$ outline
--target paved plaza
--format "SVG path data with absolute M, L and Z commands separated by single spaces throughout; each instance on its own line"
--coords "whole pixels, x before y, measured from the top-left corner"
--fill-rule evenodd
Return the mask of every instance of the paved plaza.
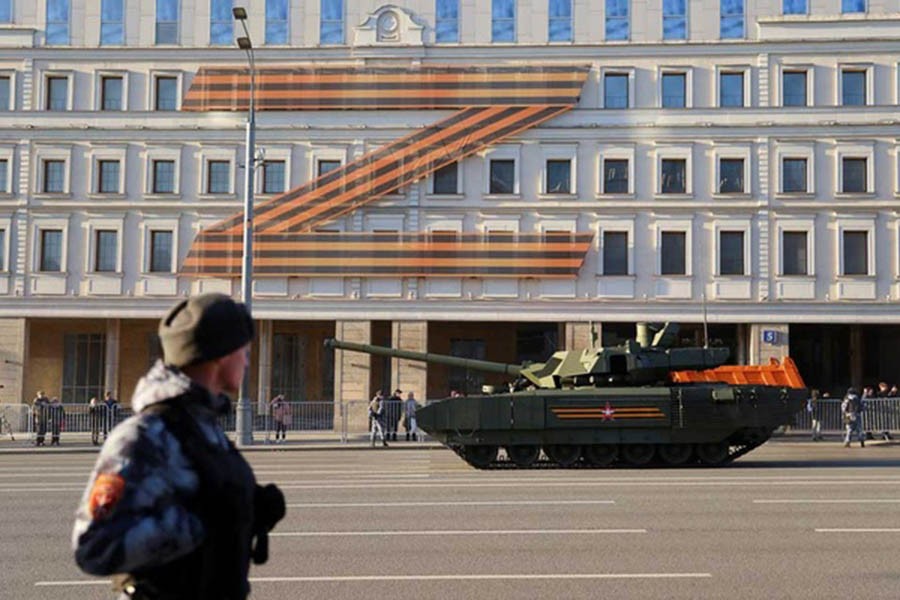
M 288 515 L 275 531 L 269 564 L 252 570 L 253 599 L 315 598 L 448 599 L 599 598 L 795 598 L 896 597 L 898 580 L 897 541 L 900 530 L 900 444 L 875 441 L 863 449 L 782 439 L 772 441 L 728 468 L 704 469 L 474 471 L 448 451 L 433 446 L 386 449 L 293 449 L 247 453 L 261 482 L 276 481 L 288 498 Z M 0 564 L 3 570 L 0 597 L 27 600 L 69 598 L 81 600 L 112 598 L 108 582 L 84 576 L 74 565 L 68 545 L 73 513 L 95 455 L 91 453 L 0 452 Z

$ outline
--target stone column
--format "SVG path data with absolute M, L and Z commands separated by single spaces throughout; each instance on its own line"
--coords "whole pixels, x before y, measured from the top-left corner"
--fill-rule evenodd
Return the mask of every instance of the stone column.
M 28 345 L 28 321 L 24 318 L 9 318 L 0 320 L 0 383 L 0 404 L 12 403 L 17 404 L 29 401 L 24 388 L 24 372 L 27 361 L 26 352 Z
M 599 346 L 601 338 L 601 324 L 588 322 L 566 322 L 564 325 L 564 345 L 558 350 L 581 350 L 595 345 L 592 339 L 592 324 L 598 338 L 595 344 Z
M 422 362 L 393 358 L 391 371 L 392 375 L 392 388 L 404 390 L 404 399 L 406 393 L 412 391 L 420 403 L 425 403 L 427 391 L 427 365 Z M 427 352 L 428 336 L 428 321 L 394 321 L 392 325 L 392 347 L 417 352 Z
M 272 397 L 271 387 L 272 357 L 273 322 L 269 320 L 260 320 L 256 322 L 258 327 L 257 342 L 257 354 L 258 358 L 257 379 L 257 414 L 268 414 L 269 401 Z
M 771 358 L 782 359 L 789 354 L 789 324 L 751 324 L 750 329 L 750 350 L 749 365 L 763 365 L 768 364 Z
M 119 378 L 121 326 L 121 319 L 106 319 L 105 359 L 104 384 L 104 392 L 111 391 L 116 399 L 122 400 L 119 388 Z
M 335 403 L 346 403 L 347 432 L 365 432 L 368 428 L 367 402 L 371 399 L 372 390 L 370 385 L 371 355 L 335 349 Z M 372 340 L 372 321 L 336 321 L 335 326 L 335 337 L 340 340 L 357 343 L 370 344 Z

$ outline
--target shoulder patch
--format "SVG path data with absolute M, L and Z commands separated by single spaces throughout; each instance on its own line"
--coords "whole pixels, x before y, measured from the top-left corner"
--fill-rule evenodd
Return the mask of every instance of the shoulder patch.
M 117 474 L 111 473 L 100 473 L 93 483 L 89 497 L 88 508 L 92 519 L 102 519 L 107 517 L 121 499 L 123 495 L 125 487 L 125 482 L 124 478 Z

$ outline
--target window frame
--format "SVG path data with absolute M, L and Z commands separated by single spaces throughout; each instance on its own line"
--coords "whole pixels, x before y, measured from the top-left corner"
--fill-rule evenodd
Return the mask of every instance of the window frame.
M 43 85 L 42 95 L 43 101 L 43 110 L 50 112 L 60 112 L 71 111 L 73 107 L 74 90 L 73 89 L 73 76 L 72 72 L 62 71 L 47 71 L 43 73 L 42 83 Z M 54 109 L 50 108 L 51 102 L 51 93 L 52 89 L 51 80 L 66 80 L 66 104 L 64 109 Z
M 548 22 L 547 35 L 548 43 L 555 44 L 565 44 L 574 42 L 574 12 L 575 14 L 574 0 L 548 0 Z M 559 39 L 554 39 L 552 35 L 553 31 L 552 25 L 554 21 L 559 22 L 568 21 L 568 33 L 567 37 Z M 555 2 L 563 2 L 568 4 L 568 17 L 554 17 L 551 13 L 551 5 Z
M 851 144 L 839 144 L 835 153 L 835 195 L 840 197 L 857 196 L 872 196 L 875 192 L 874 153 L 874 142 L 868 143 L 855 142 Z M 866 185 L 864 191 L 844 192 L 843 172 L 844 159 L 866 159 Z
M 95 73 L 95 110 L 106 112 L 123 112 L 128 110 L 128 92 L 129 88 L 128 83 L 128 71 L 114 71 L 102 70 Z M 104 82 L 108 79 L 112 79 L 118 77 L 121 81 L 121 107 L 117 109 L 108 109 L 104 108 L 105 93 Z
M 234 37 L 234 19 L 230 10 L 234 7 L 234 0 L 207 0 L 207 6 L 209 10 L 209 17 L 207 34 L 208 45 L 212 47 L 225 47 L 233 44 Z M 215 19 L 215 4 L 219 2 L 228 3 L 229 8 L 226 20 Z M 228 34 L 227 39 L 219 40 L 218 38 L 214 40 L 214 28 L 224 25 L 228 28 Z
M 15 196 L 13 173 L 16 167 L 15 162 L 16 153 L 14 147 L 10 146 L 4 146 L 0 145 L 0 161 L 6 161 L 6 171 L 5 175 L 0 182 L 0 197 L 9 198 Z
M 92 246 L 91 259 L 90 267 L 87 271 L 91 273 L 104 274 L 113 274 L 121 272 L 120 264 L 121 248 L 121 231 L 118 229 L 92 225 L 90 234 Z M 114 234 L 115 238 L 115 255 L 114 263 L 111 268 L 100 268 L 101 252 L 100 242 L 103 234 Z
M 44 41 L 46 46 L 72 46 L 72 0 L 45 0 L 44 5 Z M 67 14 L 65 24 L 66 39 L 65 42 L 51 42 L 49 32 L 52 24 L 59 24 L 63 21 L 50 21 L 50 4 L 55 1 L 60 1 L 65 2 Z
M 780 77 L 778 82 L 779 104 L 782 107 L 792 108 L 814 106 L 814 97 L 813 99 L 814 89 L 813 81 L 814 75 L 814 67 L 809 65 L 792 65 L 782 65 L 780 69 Z M 785 105 L 785 75 L 792 73 L 799 73 L 801 72 L 805 74 L 805 103 L 800 105 Z
M 685 278 L 693 276 L 693 270 L 692 233 L 693 225 L 691 219 L 674 219 L 664 218 L 659 220 L 655 224 L 655 244 L 654 248 L 656 265 L 655 268 L 655 276 L 665 278 Z M 684 255 L 685 273 L 681 274 L 662 274 L 662 245 L 663 233 L 683 233 L 685 236 L 685 251 Z
M 634 108 L 635 90 L 635 82 L 634 69 L 602 68 L 600 74 L 600 100 L 601 108 L 609 110 L 622 110 Z M 626 89 L 626 106 L 622 107 L 611 107 L 607 105 L 606 80 L 607 76 L 623 76 L 627 78 Z
M 126 4 L 125 0 L 101 0 L 100 7 L 100 21 L 98 45 L 102 47 L 107 47 L 124 46 L 126 43 Z M 103 4 L 108 1 L 114 1 L 119 2 L 122 16 L 122 21 L 108 21 L 104 20 L 104 15 Z M 110 24 L 119 24 L 121 27 L 121 41 L 116 42 L 104 43 L 104 26 Z
M 785 10 L 785 5 L 788 0 L 782 0 L 781 7 L 781 16 L 800 15 L 809 15 L 809 0 L 802 0 L 804 7 L 804 11 L 800 12 L 795 11 L 789 12 Z
M 521 193 L 521 150 L 519 146 L 501 145 L 492 147 L 482 153 L 483 159 L 483 193 L 486 198 L 494 198 L 505 199 L 519 197 Z M 491 192 L 491 162 L 497 160 L 513 160 L 513 173 L 514 177 L 513 186 L 513 191 L 510 193 L 503 193 Z
M 715 88 L 716 107 L 721 108 L 744 108 L 753 106 L 751 95 L 752 90 L 750 80 L 752 76 L 752 69 L 744 65 L 722 65 L 716 67 Z M 723 88 L 722 81 L 724 77 L 730 75 L 741 75 L 741 103 L 737 105 L 727 105 L 723 104 L 722 99 Z
M 633 14 L 633 9 L 631 0 L 603 0 L 603 7 L 604 22 L 603 35 L 604 42 L 619 42 L 623 43 L 631 40 L 632 32 L 631 23 L 631 18 Z M 610 27 L 613 22 L 620 22 L 624 21 L 626 25 L 626 33 L 624 37 L 610 37 Z M 610 16 L 610 2 L 618 2 L 620 1 L 624 2 L 626 7 L 626 13 L 624 17 L 620 16 Z
M 657 199 L 684 197 L 688 197 L 694 195 L 693 176 L 693 162 L 692 158 L 693 150 L 692 146 L 664 146 L 656 149 L 655 152 L 654 194 Z M 662 164 L 663 160 L 685 160 L 685 192 L 662 192 Z
M 627 146 L 617 145 L 606 145 L 602 144 L 598 146 L 596 168 L 596 172 L 598 177 L 596 193 L 598 199 L 617 197 L 633 197 L 635 192 L 635 149 L 634 145 Z M 606 192 L 605 187 L 605 163 L 607 159 L 612 160 L 626 160 L 628 163 L 628 184 L 626 193 L 612 192 Z
M 182 152 L 181 148 L 165 147 L 150 147 L 146 149 L 144 159 L 145 166 L 144 170 L 145 176 L 144 187 L 144 194 L 149 197 L 160 199 L 169 199 L 181 197 L 181 156 Z M 155 173 L 154 164 L 158 161 L 171 161 L 174 163 L 173 182 L 173 192 L 155 192 Z
M 784 198 L 812 197 L 816 195 L 815 181 L 815 156 L 816 150 L 815 141 L 804 144 L 793 143 L 776 145 L 775 154 L 777 162 L 777 174 L 778 180 L 776 188 L 776 196 Z M 806 159 L 806 192 L 790 192 L 784 190 L 784 163 L 785 159 Z
M 688 67 L 672 67 L 660 66 L 657 71 L 657 107 L 666 110 L 681 110 L 689 108 L 693 108 L 693 69 Z M 683 75 L 684 79 L 684 107 L 672 107 L 664 105 L 663 86 L 664 77 L 670 75 Z
M 47 196 L 50 195 L 64 195 L 68 193 L 69 170 L 68 165 L 68 159 L 60 157 L 45 157 L 40 160 L 40 190 L 39 194 Z M 61 189 L 49 189 L 49 181 L 48 170 L 52 162 L 53 165 L 60 164 L 62 171 Z
M 267 46 L 283 46 L 291 44 L 291 5 L 290 0 L 265 0 L 264 13 L 264 44 Z M 285 19 L 270 19 L 269 11 L 270 3 L 275 1 L 284 3 L 286 14 Z M 275 24 L 281 24 L 284 23 L 284 41 L 272 41 L 270 38 L 270 25 Z
M 181 0 L 154 0 L 154 46 L 176 46 L 180 44 L 181 40 L 181 27 L 182 5 Z M 160 3 L 174 1 L 177 17 L 175 21 L 161 21 L 159 15 L 160 11 L 159 9 Z M 174 23 L 175 41 L 160 41 L 160 25 L 170 25 Z
M 839 63 L 837 70 L 837 87 L 836 104 L 840 107 L 850 107 L 852 108 L 870 106 L 874 105 L 874 92 L 873 65 L 861 63 Z M 844 84 L 845 74 L 850 73 L 861 73 L 865 76 L 863 95 L 864 93 L 863 104 L 844 104 Z
M 460 43 L 460 18 L 460 0 L 435 0 L 435 13 L 434 40 L 436 44 L 456 44 Z M 453 30 L 456 33 L 454 39 L 439 39 L 440 23 L 455 23 Z M 439 5 L 443 2 L 455 5 L 455 18 L 442 17 Z
M 739 0 L 741 4 L 741 13 L 723 13 L 723 5 L 728 0 L 719 0 L 718 4 L 719 12 L 719 40 L 743 40 L 747 38 L 747 4 L 746 0 Z M 740 15 L 741 27 L 741 31 L 740 35 L 732 36 L 724 36 L 724 31 L 723 24 L 726 19 L 735 18 Z
M 121 159 L 110 157 L 97 157 L 94 162 L 96 169 L 95 185 L 93 185 L 94 193 L 105 196 L 112 195 L 122 195 L 122 184 L 124 177 Z M 117 181 L 115 191 L 107 191 L 103 189 L 104 163 L 116 163 L 118 167 Z
M 559 144 L 541 144 L 541 150 L 542 158 L 540 188 L 539 196 L 556 198 L 577 196 L 579 190 L 577 183 L 578 175 L 577 162 L 577 145 Z M 567 192 L 549 192 L 549 173 L 548 169 L 550 161 L 569 161 L 569 188 Z
M 836 245 L 839 259 L 838 268 L 838 278 L 845 279 L 873 278 L 877 276 L 876 264 L 875 223 L 873 219 L 838 217 L 836 230 L 837 240 Z M 854 232 L 864 232 L 866 236 L 866 273 L 850 274 L 846 272 L 846 262 L 845 245 L 846 241 L 845 234 Z
M 169 218 L 158 218 L 148 217 L 141 222 L 140 229 L 142 254 L 140 263 L 142 276 L 158 277 L 177 274 L 177 270 L 179 255 L 178 251 L 180 220 L 177 216 Z M 151 271 L 151 231 L 163 231 L 170 232 L 172 236 L 171 259 L 170 271 Z
M 326 46 L 346 45 L 347 32 L 346 21 L 347 8 L 344 0 L 320 0 L 319 5 L 319 21 L 318 34 L 319 45 Z M 340 39 L 335 41 L 331 40 L 325 40 L 323 35 L 326 23 L 329 24 L 336 23 L 340 23 Z M 340 19 L 325 19 L 325 12 L 324 7 L 327 2 L 340 2 Z
M 176 233 L 173 229 L 169 229 L 156 227 L 147 227 L 147 234 L 146 273 L 159 274 L 170 274 L 174 272 L 175 258 L 176 257 L 175 246 Z M 159 269 L 154 268 L 154 244 L 155 234 L 165 233 L 170 235 L 169 254 L 169 264 L 167 268 Z
M 205 153 L 201 156 L 203 168 L 203 176 L 202 187 L 200 194 L 206 196 L 212 196 L 235 195 L 235 163 L 233 153 L 229 154 L 217 153 Z M 215 191 L 212 189 L 213 177 L 213 166 L 227 165 L 227 172 L 226 187 L 224 191 Z
M 808 218 L 797 218 L 780 220 L 776 223 L 777 239 L 777 278 L 816 278 L 815 243 L 815 217 Z M 806 262 L 807 272 L 803 274 L 785 274 L 785 250 L 784 237 L 785 233 L 793 233 L 801 232 L 806 234 Z
M 666 14 L 666 0 L 662 0 L 661 7 L 661 39 L 665 42 L 687 41 L 690 37 L 690 2 L 687 0 L 683 0 L 684 14 Z M 684 23 L 684 35 L 681 37 L 666 37 L 666 23 L 667 19 L 683 19 Z
M 491 0 L 491 36 L 490 38 L 491 44 L 513 44 L 517 43 L 518 37 L 518 29 L 517 25 L 518 15 L 518 0 Z M 496 17 L 494 13 L 495 4 L 499 2 L 510 2 L 513 10 L 512 17 Z M 500 39 L 497 35 L 497 25 L 498 21 L 503 23 L 510 22 L 512 25 L 512 30 L 511 39 Z
M 753 275 L 751 250 L 752 242 L 752 230 L 750 222 L 746 220 L 726 219 L 716 221 L 714 231 L 715 255 L 714 259 L 713 272 L 717 278 L 747 278 Z M 722 272 L 723 250 L 722 239 L 723 233 L 742 233 L 742 249 L 741 258 L 743 270 L 741 273 L 727 274 Z
M 429 183 L 428 185 L 429 195 L 443 197 L 455 197 L 461 195 L 463 190 L 462 177 L 462 162 L 458 160 L 447 164 L 437 169 L 429 175 Z M 438 171 L 445 169 L 452 165 L 456 165 L 456 184 L 454 192 L 440 192 L 436 190 L 436 175 Z
M 62 274 L 66 273 L 67 269 L 66 261 L 67 257 L 66 246 L 67 248 L 67 227 L 54 224 L 41 224 L 36 226 L 36 232 L 35 241 L 36 249 L 34 256 L 34 272 L 42 274 Z M 52 232 L 60 232 L 59 269 L 45 269 L 46 250 L 44 242 L 45 240 L 45 234 Z
M 151 82 L 149 89 L 148 110 L 152 112 L 175 112 L 180 110 L 183 100 L 182 72 L 178 71 L 154 71 L 150 72 Z M 158 108 L 159 104 L 159 79 L 175 79 L 175 107 L 171 109 L 164 109 Z
M 0 78 L 7 78 L 9 82 L 8 97 L 8 101 L 6 106 L 0 106 L 0 114 L 7 112 L 11 112 L 15 111 L 17 107 L 16 78 L 16 71 L 13 69 L 0 69 Z
M 720 198 L 732 198 L 744 196 L 749 196 L 752 192 L 752 168 L 753 144 L 749 142 L 745 144 L 730 144 L 718 146 L 714 146 L 712 154 L 713 158 L 713 170 L 715 178 L 712 183 L 712 196 Z M 743 187 L 741 191 L 733 192 L 721 192 L 721 161 L 726 160 L 743 160 L 743 169 L 742 178 Z

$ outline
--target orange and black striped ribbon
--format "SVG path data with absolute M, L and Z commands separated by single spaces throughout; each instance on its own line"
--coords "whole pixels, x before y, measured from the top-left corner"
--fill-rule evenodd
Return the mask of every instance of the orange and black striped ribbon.
M 464 275 L 576 277 L 589 244 L 576 243 L 575 238 L 554 249 L 568 255 L 581 252 L 576 265 L 570 256 L 547 256 L 546 265 L 534 252 L 550 251 L 550 247 L 514 247 L 527 236 L 520 236 L 502 248 L 493 248 L 485 239 L 461 237 L 458 247 L 444 249 L 444 256 L 420 258 L 415 248 L 374 248 L 388 239 L 372 235 L 368 242 L 371 255 L 357 255 L 352 245 L 331 245 L 329 253 L 342 252 L 341 256 L 323 257 L 303 241 L 312 230 L 421 178 L 442 167 L 569 110 L 576 101 L 587 72 L 584 67 L 477 68 L 433 67 L 418 69 L 266 69 L 258 77 L 257 101 L 262 110 L 286 110 L 290 109 L 433 108 L 462 107 L 457 113 L 385 146 L 259 206 L 254 215 L 254 275 L 352 275 L 457 276 Z M 183 267 L 185 273 L 204 275 L 237 275 L 234 265 L 240 262 L 243 214 L 238 214 L 202 232 L 194 242 Z M 184 103 L 188 110 L 240 110 L 246 107 L 250 89 L 245 69 L 210 69 L 200 71 Z M 511 251 L 527 261 L 518 265 L 502 258 Z M 342 239 L 358 234 L 329 234 Z M 374 99 L 375 104 L 366 104 L 366 98 Z

